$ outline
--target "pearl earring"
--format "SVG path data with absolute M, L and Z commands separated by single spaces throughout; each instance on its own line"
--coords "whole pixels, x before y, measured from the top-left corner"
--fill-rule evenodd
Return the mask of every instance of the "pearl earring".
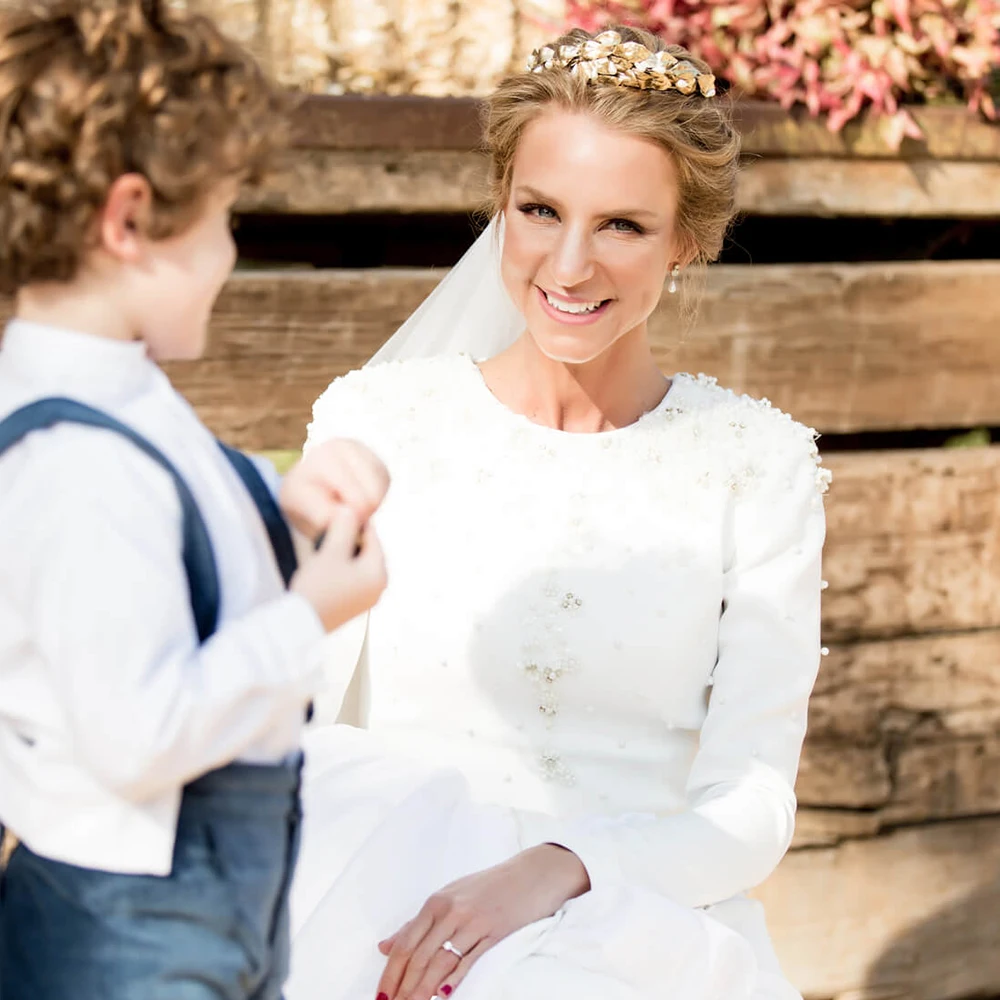
M 670 273 L 671 279 L 667 290 L 669 294 L 674 294 L 678 291 L 677 281 L 680 271 L 679 265 L 675 264 Z

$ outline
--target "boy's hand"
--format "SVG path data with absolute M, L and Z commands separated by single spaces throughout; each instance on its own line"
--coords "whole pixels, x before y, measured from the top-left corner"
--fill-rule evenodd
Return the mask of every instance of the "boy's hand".
M 386 585 L 386 572 L 382 552 L 372 526 L 363 527 L 356 512 L 346 505 L 333 506 L 325 526 L 325 536 L 318 550 L 304 561 L 291 581 L 290 590 L 301 595 L 312 604 L 327 631 L 331 631 L 370 609 L 377 601 Z
M 287 518 L 298 531 L 313 543 L 322 535 L 338 508 L 345 505 L 353 511 L 360 526 L 364 526 L 383 500 L 389 485 L 389 475 L 383 463 L 366 447 L 358 442 L 346 439 L 332 439 L 311 449 L 308 455 L 289 471 L 283 481 L 280 493 L 280 504 Z

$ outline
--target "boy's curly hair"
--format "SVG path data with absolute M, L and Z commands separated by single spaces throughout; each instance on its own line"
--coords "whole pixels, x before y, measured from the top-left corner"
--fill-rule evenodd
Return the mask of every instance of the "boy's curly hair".
M 28 0 L 15 10 L 0 8 L 0 292 L 11 293 L 31 282 L 72 280 L 91 241 L 96 218 L 116 178 L 133 171 L 146 177 L 154 194 L 149 235 L 158 239 L 180 232 L 197 217 L 206 194 L 232 174 L 258 181 L 276 147 L 284 141 L 287 100 L 271 85 L 253 58 L 205 17 L 167 10 L 159 0 Z

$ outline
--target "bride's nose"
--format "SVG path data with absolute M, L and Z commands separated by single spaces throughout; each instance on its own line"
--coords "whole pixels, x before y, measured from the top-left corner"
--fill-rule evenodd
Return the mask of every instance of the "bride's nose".
M 567 225 L 561 228 L 556 242 L 550 254 L 549 269 L 553 278 L 565 290 L 586 282 L 594 275 L 595 263 L 591 234 L 581 228 Z

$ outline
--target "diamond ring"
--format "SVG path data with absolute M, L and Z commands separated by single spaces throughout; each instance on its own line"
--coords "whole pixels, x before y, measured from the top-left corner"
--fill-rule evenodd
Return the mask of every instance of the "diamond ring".
M 441 947 L 444 950 L 454 955 L 461 961 L 464 957 L 464 953 L 455 946 L 451 940 L 447 940 Z

